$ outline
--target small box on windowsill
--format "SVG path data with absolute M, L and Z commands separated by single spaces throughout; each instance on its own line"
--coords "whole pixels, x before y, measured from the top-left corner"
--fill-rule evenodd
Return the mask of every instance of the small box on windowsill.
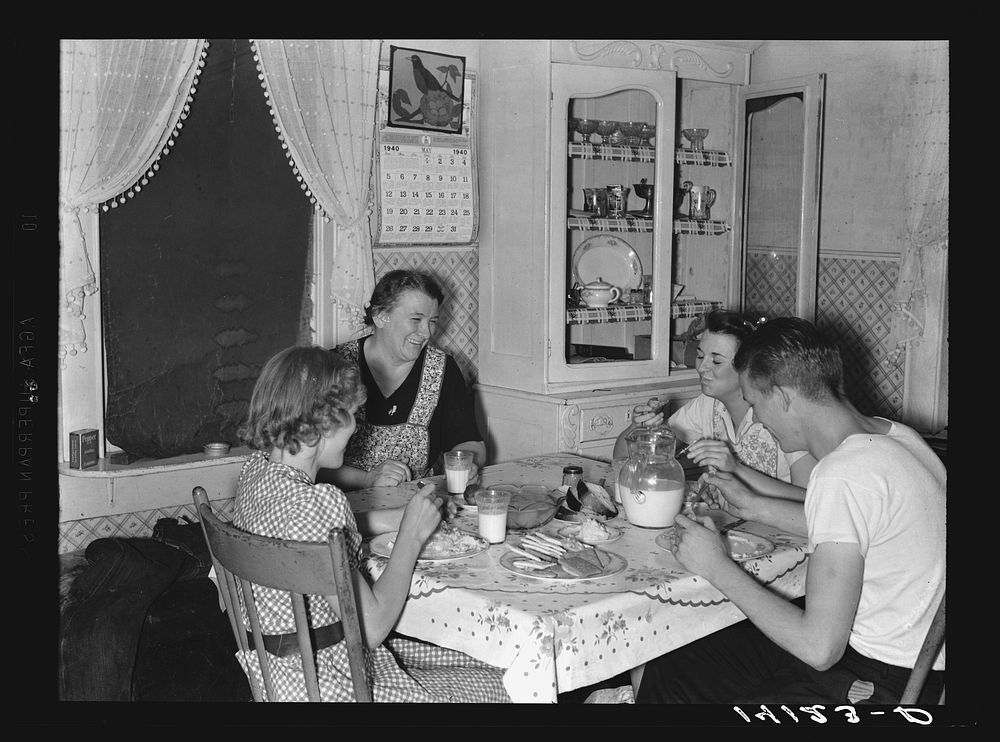
M 70 467 L 76 469 L 83 469 L 96 466 L 98 462 L 98 429 L 81 429 L 70 432 Z

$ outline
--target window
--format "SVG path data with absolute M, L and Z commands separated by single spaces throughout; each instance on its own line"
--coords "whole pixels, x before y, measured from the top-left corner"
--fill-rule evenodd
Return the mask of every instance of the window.
M 334 343 L 332 312 L 322 280 L 312 287 L 311 275 L 323 276 L 324 255 L 330 255 L 336 231 L 318 220 L 286 160 L 268 111 L 247 40 L 213 40 L 185 128 L 153 180 L 127 204 L 93 218 L 85 228 L 101 290 L 88 302 L 88 352 L 77 355 L 62 375 L 60 447 L 66 448 L 68 431 L 83 427 L 102 427 L 110 451 L 120 448 L 142 457 L 160 457 L 197 452 L 211 439 L 238 442 L 234 431 L 243 417 L 260 365 L 277 350 L 300 341 Z

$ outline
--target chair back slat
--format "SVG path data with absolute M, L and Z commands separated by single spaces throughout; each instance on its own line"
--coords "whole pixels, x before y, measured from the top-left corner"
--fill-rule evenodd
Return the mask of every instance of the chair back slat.
M 250 648 L 246 633 L 243 627 L 239 597 L 237 592 L 236 581 L 232 574 L 221 565 L 210 547 L 209 552 L 216 579 L 217 588 L 222 599 L 234 638 L 240 651 L 244 653 L 248 652 Z M 205 489 L 200 486 L 195 486 L 192 491 L 196 512 L 200 513 L 202 506 L 212 509 Z M 262 691 L 258 684 L 248 677 L 248 681 L 255 702 L 260 702 L 264 700 Z M 200 523 L 206 544 L 210 544 L 209 534 L 205 519 L 201 517 Z
M 248 649 L 245 634 L 240 641 L 241 633 L 238 629 L 239 605 L 235 592 L 235 584 L 229 572 L 223 568 L 209 548 L 210 556 L 214 569 L 220 595 L 223 601 L 230 624 L 241 650 Z M 197 486 L 192 490 L 197 512 L 199 512 L 202 505 L 211 506 L 204 488 Z M 207 545 L 209 542 L 209 536 L 203 519 L 200 526 Z
M 276 697 L 273 679 L 270 670 L 270 665 L 262 637 L 263 633 L 252 585 L 248 580 L 241 576 L 237 579 L 248 619 L 250 623 L 254 649 L 258 659 L 259 668 L 264 682 L 266 697 L 269 701 Z
M 251 583 L 284 591 L 290 595 L 307 694 L 310 701 L 321 700 L 308 614 L 303 595 L 323 595 L 340 615 L 356 700 L 370 703 L 372 697 L 365 667 L 364 646 L 355 590 L 354 573 L 348 556 L 346 536 L 342 528 L 331 529 L 327 545 L 270 538 L 246 532 L 220 520 L 215 514 L 203 488 L 195 486 L 193 496 L 219 582 L 219 588 L 240 650 L 249 651 L 250 645 L 243 624 L 241 601 L 249 623 L 264 685 L 263 693 L 251 679 L 251 687 L 256 701 L 276 698 L 261 626 Z
M 347 644 L 348 655 L 357 702 L 371 702 L 372 698 L 365 671 L 364 642 L 360 628 L 360 623 L 353 580 L 353 572 L 350 568 L 347 551 L 345 534 L 339 529 L 334 529 L 330 534 L 329 548 L 334 569 L 338 601 Z
M 945 593 L 942 597 L 921 647 L 905 688 L 900 700 L 900 704 L 913 704 L 917 702 L 929 673 L 943 645 L 945 637 Z M 943 690 L 939 702 L 944 703 L 944 695 Z
M 297 593 L 290 593 L 295 623 L 307 693 L 310 701 L 317 702 L 321 700 L 312 643 L 309 634 L 309 621 L 303 596 Z
M 216 573 L 220 582 L 220 590 L 224 598 L 231 625 L 241 650 L 247 651 L 251 648 L 242 624 L 241 603 L 236 580 L 231 573 L 216 565 Z

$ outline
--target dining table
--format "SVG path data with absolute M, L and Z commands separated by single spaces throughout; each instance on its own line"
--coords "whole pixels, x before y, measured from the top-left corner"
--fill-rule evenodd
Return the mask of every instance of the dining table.
M 519 703 L 556 703 L 560 694 L 611 679 L 666 653 L 744 619 L 745 615 L 706 579 L 683 568 L 668 548 L 673 527 L 658 529 L 631 525 L 619 504 L 619 514 L 605 522 L 618 537 L 598 547 L 621 557 L 612 573 L 590 578 L 562 579 L 524 575 L 510 568 L 510 545 L 518 543 L 521 533 L 509 529 L 505 541 L 463 558 L 417 562 L 408 595 L 395 629 L 398 633 L 460 651 L 504 670 L 503 683 L 512 701 Z M 765 538 L 774 548 L 760 557 L 740 561 L 741 567 L 769 589 L 791 600 L 804 594 L 807 561 L 806 538 L 752 520 L 738 526 L 741 531 Z M 608 482 L 613 468 L 607 462 L 567 453 L 551 453 L 485 466 L 480 470 L 480 485 L 542 485 L 558 496 L 564 465 L 582 466 L 584 482 Z M 422 482 L 413 481 L 394 487 L 374 487 L 346 493 L 355 512 L 402 506 L 415 494 Z M 460 530 L 477 533 L 478 515 L 473 508 L 462 508 L 452 522 Z M 370 541 L 365 556 L 367 570 L 376 578 L 387 565 L 386 556 L 370 552 Z M 554 518 L 536 530 L 557 538 L 571 524 Z M 737 519 L 720 509 L 710 515 L 721 525 Z M 443 476 L 422 479 L 447 493 Z

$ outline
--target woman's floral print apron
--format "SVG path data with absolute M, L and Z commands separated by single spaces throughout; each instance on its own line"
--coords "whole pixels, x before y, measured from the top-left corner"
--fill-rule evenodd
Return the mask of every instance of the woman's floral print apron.
M 376 425 L 367 423 L 365 407 L 360 408 L 356 414 L 357 430 L 352 436 L 345 451 L 344 464 L 370 471 L 387 459 L 395 459 L 408 465 L 414 478 L 426 476 L 430 467 L 434 462 L 429 461 L 430 440 L 428 426 L 437 405 L 444 375 L 446 355 L 443 351 L 427 345 L 418 390 L 412 408 L 406 421 L 395 425 Z M 359 341 L 351 341 L 337 348 L 345 358 L 356 363 L 360 363 Z

